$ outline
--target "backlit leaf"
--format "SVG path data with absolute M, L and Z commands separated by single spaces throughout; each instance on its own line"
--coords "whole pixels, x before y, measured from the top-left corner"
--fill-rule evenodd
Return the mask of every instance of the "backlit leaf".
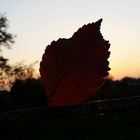
M 44 83 L 46 89 L 46 93 L 49 100 L 48 106 L 60 106 L 80 104 L 84 102 L 89 96 L 93 94 L 96 88 L 100 86 L 108 75 L 109 68 L 108 67 L 109 63 L 107 60 L 109 57 L 110 53 L 108 50 L 110 45 L 108 41 L 104 40 L 100 32 L 100 27 L 102 19 L 98 21 L 84 26 L 74 33 L 72 37 L 68 39 L 58 39 L 57 41 L 53 41 L 50 45 L 47 46 L 40 65 L 40 69 L 41 77 Z

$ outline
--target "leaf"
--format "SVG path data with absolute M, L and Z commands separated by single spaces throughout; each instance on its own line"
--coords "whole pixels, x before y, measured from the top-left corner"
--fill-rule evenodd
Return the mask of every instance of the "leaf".
M 108 67 L 109 63 L 107 60 L 110 54 L 108 50 L 110 45 L 109 42 L 104 40 L 100 32 L 100 26 L 102 19 L 98 21 L 87 25 L 85 25 L 81 28 L 75 33 L 74 33 L 72 37 L 68 39 L 58 39 L 57 41 L 53 41 L 50 45 L 47 46 L 40 65 L 40 73 L 46 89 L 46 93 L 49 100 L 48 106 L 60 106 L 80 104 L 84 102 L 88 97 L 94 93 L 95 89 L 101 85 L 104 81 L 106 76 L 108 76 L 108 71 L 110 70 Z

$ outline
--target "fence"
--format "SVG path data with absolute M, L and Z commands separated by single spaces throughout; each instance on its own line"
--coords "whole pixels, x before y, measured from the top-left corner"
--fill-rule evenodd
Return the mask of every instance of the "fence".
M 17 110 L 1 113 L 0 114 L 0 121 L 14 121 L 33 120 L 41 120 L 45 119 L 49 117 L 53 118 L 54 117 L 71 117 L 89 115 L 102 115 L 107 113 L 118 112 L 134 110 L 139 110 L 140 104 L 140 96 L 134 96 L 132 97 L 122 98 L 116 99 L 104 100 L 100 100 L 86 103 L 79 105 L 72 106 L 58 107 L 47 107 L 45 106 L 37 108 L 33 108 Z

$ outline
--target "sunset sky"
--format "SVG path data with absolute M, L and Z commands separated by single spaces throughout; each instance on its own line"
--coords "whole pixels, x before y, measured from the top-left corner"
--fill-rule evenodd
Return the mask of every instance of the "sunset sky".
M 67 38 L 71 37 L 74 32 L 80 27 L 86 24 L 97 21 L 98 19 L 103 18 L 103 20 L 101 28 L 101 32 L 106 40 L 109 40 L 111 44 L 110 51 L 111 51 L 111 55 L 109 59 L 111 68 L 110 75 L 117 79 L 127 76 L 136 77 L 140 77 L 140 13 L 140 0 L 0 0 L 0 13 L 6 13 L 7 19 L 8 17 L 10 27 L 9 27 L 8 31 L 16 35 L 15 42 L 11 50 L 3 49 L 3 55 L 7 58 L 9 58 L 11 63 L 22 61 L 28 64 L 36 61 L 40 62 L 46 46 L 51 43 L 52 40 L 56 40 L 61 37 L 62 38 Z M 38 70 L 39 66 L 39 62 L 36 67 Z

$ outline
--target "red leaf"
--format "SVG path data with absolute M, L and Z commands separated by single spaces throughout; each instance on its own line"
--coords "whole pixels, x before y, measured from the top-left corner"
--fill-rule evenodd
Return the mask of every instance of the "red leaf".
M 71 105 L 80 104 L 84 102 L 88 97 L 94 93 L 95 89 L 101 85 L 104 81 L 104 77 L 108 76 L 108 72 L 109 68 L 108 67 L 109 63 L 107 60 L 110 54 L 108 50 L 110 45 L 109 42 L 104 40 L 100 32 L 100 26 L 102 19 L 92 24 L 85 25 L 81 28 L 69 39 L 61 39 L 54 41 L 49 45 L 47 46 L 40 65 L 40 69 L 41 77 L 44 83 L 46 89 L 46 93 L 49 100 L 48 106 L 58 106 Z

